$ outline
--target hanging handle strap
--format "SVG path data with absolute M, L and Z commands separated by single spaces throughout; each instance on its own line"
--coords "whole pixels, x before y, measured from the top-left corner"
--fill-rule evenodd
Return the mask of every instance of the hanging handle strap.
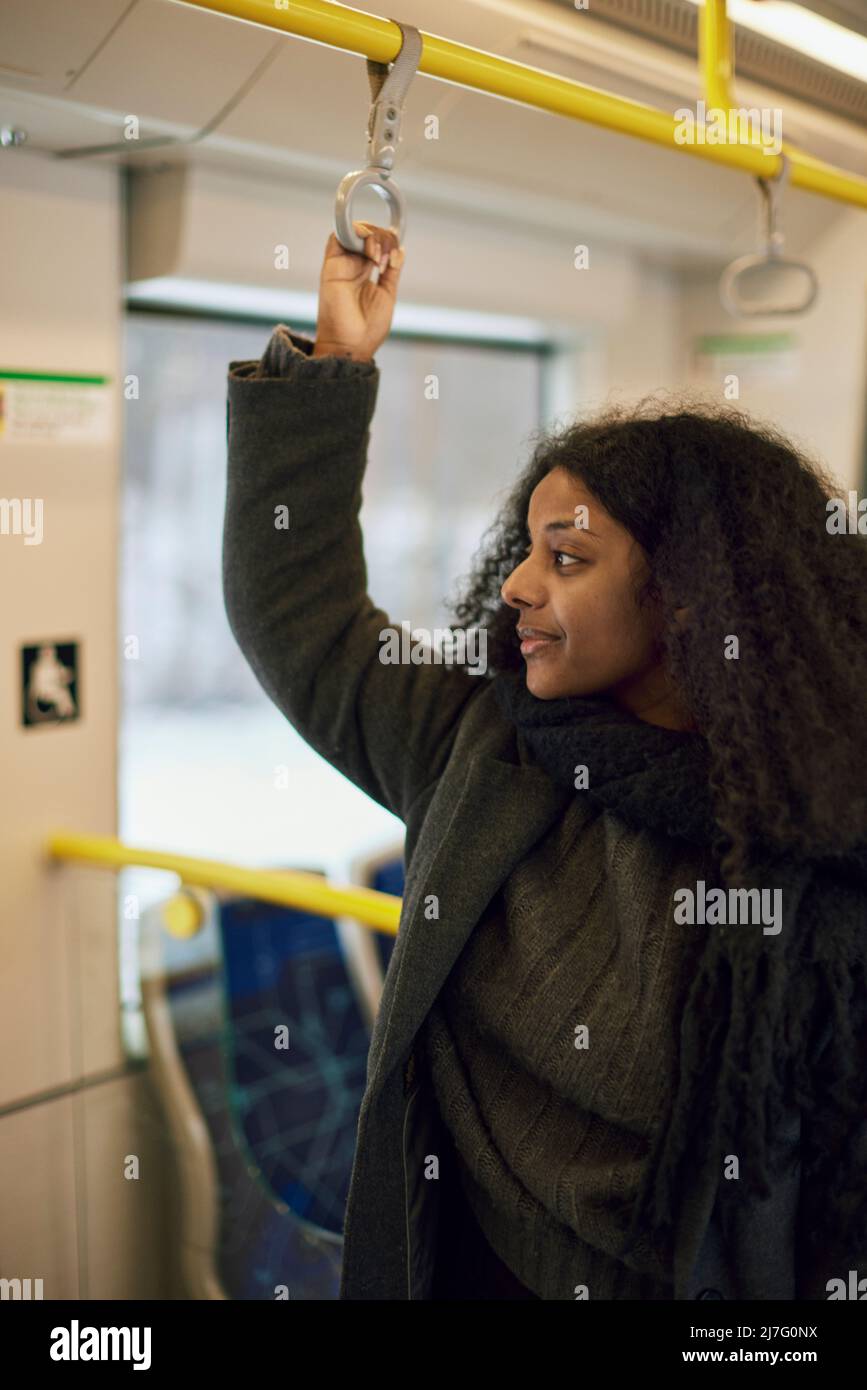
M 406 220 L 406 211 L 403 196 L 391 176 L 400 135 L 400 126 L 407 92 L 418 67 L 423 45 L 421 34 L 415 27 L 393 20 L 401 30 L 403 43 L 391 65 L 367 59 L 367 69 L 372 99 L 368 115 L 367 134 L 367 167 L 346 175 L 338 187 L 335 210 L 335 232 L 344 249 L 364 254 L 364 240 L 356 233 L 352 224 L 351 205 L 354 196 L 361 187 L 370 187 L 388 203 L 391 216 L 390 230 L 396 234 L 399 245 L 403 244 Z
M 756 181 L 763 200 L 764 249 L 762 253 L 743 256 L 732 262 L 723 273 L 719 287 L 722 306 L 736 318 L 802 314 L 814 304 L 818 291 L 818 280 L 812 268 L 806 263 L 788 259 L 783 255 L 784 237 L 779 218 L 779 200 L 790 171 L 790 160 L 786 154 L 781 154 L 781 170 L 774 179 L 758 177 Z M 780 271 L 791 278 L 793 272 L 803 278 L 803 292 L 783 302 L 769 300 L 761 292 L 768 269 Z M 761 293 L 750 297 L 749 288 L 757 284 Z
M 787 181 L 790 170 L 790 159 L 785 153 L 781 153 L 781 169 L 777 176 L 772 179 L 757 177 L 757 182 L 764 201 L 764 231 L 766 246 L 766 253 L 769 258 L 782 256 L 784 237 L 779 218 L 779 206 L 783 188 Z
M 393 166 L 395 150 L 400 138 L 400 127 L 404 104 L 410 84 L 417 70 L 422 50 L 422 39 L 418 30 L 412 26 L 399 24 L 403 37 L 402 47 L 390 65 L 367 59 L 367 68 L 372 98 L 368 121 L 368 165 L 390 171 Z

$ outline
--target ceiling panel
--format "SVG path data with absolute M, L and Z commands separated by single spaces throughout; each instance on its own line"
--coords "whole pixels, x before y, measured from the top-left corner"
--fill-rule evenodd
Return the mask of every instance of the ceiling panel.
M 94 146 L 115 141 L 117 137 L 117 122 L 114 115 L 37 92 L 30 92 L 18 87 L 0 85 L 0 125 L 24 129 L 27 138 L 21 149 L 49 153 Z M 14 150 L 3 150 L 3 158 L 13 158 Z
M 61 91 L 131 7 L 131 0 L 41 0 L 3 0 L 0 10 L 0 81 L 10 80 L 19 81 L 35 91 Z
M 146 134 L 148 118 L 195 128 L 206 124 L 236 92 L 281 38 L 265 29 L 164 0 L 140 0 L 70 89 L 68 94 L 79 101 L 137 115 Z
M 219 132 L 227 138 L 297 149 L 314 159 L 318 156 L 343 158 L 351 168 L 361 161 L 366 145 L 366 126 L 371 94 L 363 57 L 293 37 L 281 40 L 277 58 L 220 123 Z M 428 89 L 437 84 L 421 78 Z

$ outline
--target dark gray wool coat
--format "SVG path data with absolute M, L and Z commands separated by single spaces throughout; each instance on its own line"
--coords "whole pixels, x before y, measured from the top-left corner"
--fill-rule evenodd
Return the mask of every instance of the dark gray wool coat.
M 276 334 L 262 362 L 231 362 L 228 387 L 228 478 L 224 538 L 224 593 L 228 617 L 237 641 L 266 692 L 308 743 L 363 791 L 405 821 L 407 874 L 399 931 L 371 1041 L 346 1217 L 341 1299 L 398 1300 L 430 1298 L 438 1230 L 449 1217 L 448 1187 L 424 1177 L 424 1155 L 447 1153 L 449 1145 L 423 1067 L 414 1065 L 418 1031 L 453 964 L 494 893 L 565 809 L 572 793 L 531 762 L 526 744 L 496 702 L 492 681 L 435 665 L 382 665 L 380 630 L 397 625 L 369 598 L 358 511 L 379 374 L 376 365 L 335 358 L 309 359 L 311 339 L 283 331 L 282 356 Z M 801 1252 L 798 1231 L 803 1192 L 798 1158 L 802 1116 L 795 1108 L 777 1134 L 781 1176 L 770 1198 L 747 1205 L 724 1240 L 718 1217 L 719 1161 L 697 1161 L 678 1210 L 674 1251 L 674 1298 L 825 1299 L 828 1278 L 867 1277 L 867 1252 L 826 1269 Z M 439 922 L 425 920 L 425 894 L 440 896 Z M 288 507 L 289 531 L 275 528 L 275 508 Z

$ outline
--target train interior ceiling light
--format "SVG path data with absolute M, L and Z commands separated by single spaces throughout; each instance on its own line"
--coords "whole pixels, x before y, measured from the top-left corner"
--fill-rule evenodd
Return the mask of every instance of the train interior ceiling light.
M 767 73 L 774 66 L 768 62 L 773 45 L 862 82 L 867 82 L 867 4 L 862 0 L 764 0 L 728 0 L 727 15 L 746 51 L 738 66 L 750 76 L 754 67 Z M 687 51 L 695 48 L 698 13 L 706 0 L 667 0 L 664 5 L 655 0 L 590 0 L 587 13 L 615 25 Z M 557 0 L 558 8 L 575 13 L 574 0 Z

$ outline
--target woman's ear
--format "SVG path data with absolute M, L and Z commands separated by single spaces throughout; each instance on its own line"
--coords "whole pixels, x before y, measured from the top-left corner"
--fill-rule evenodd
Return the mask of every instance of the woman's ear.
M 676 621 L 680 627 L 685 627 L 689 619 L 690 612 L 690 608 L 687 604 L 686 606 L 679 606 L 674 609 L 674 616 Z

